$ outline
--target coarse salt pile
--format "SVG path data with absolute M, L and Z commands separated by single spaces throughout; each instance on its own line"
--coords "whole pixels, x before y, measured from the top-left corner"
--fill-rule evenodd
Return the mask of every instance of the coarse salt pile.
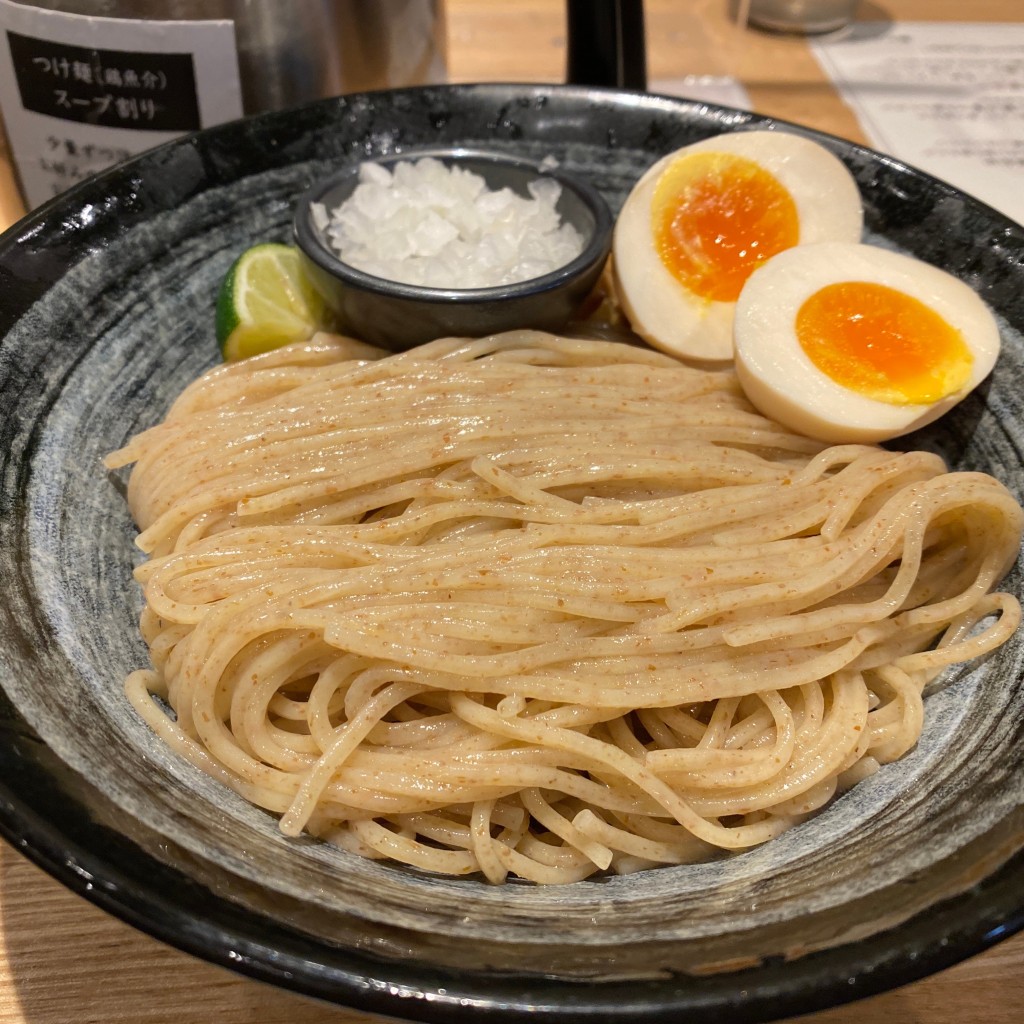
M 350 197 L 330 213 L 319 203 L 313 212 L 315 224 L 344 262 L 368 274 L 394 281 L 439 288 L 466 289 L 494 287 L 539 277 L 567 264 L 583 250 L 583 238 L 571 224 L 562 224 L 555 207 L 562 190 L 557 180 L 540 177 L 528 184 L 530 199 L 518 195 L 509 188 L 491 191 L 482 177 L 459 166 L 448 167 L 435 157 L 397 163 L 392 172 L 374 162 L 361 165 L 358 185 Z

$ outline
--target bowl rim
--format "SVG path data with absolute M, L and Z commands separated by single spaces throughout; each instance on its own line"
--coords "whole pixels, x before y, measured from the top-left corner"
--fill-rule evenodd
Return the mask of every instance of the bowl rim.
M 759 1024 L 857 1001 L 921 979 L 979 953 L 1024 929 L 1019 880 L 1024 876 L 1024 849 L 968 889 L 881 933 L 791 958 L 775 957 L 732 971 L 649 979 L 587 982 L 495 971 L 462 973 L 434 964 L 377 957 L 370 951 L 333 946 L 207 890 L 175 867 L 154 858 L 128 837 L 113 832 L 81 798 L 92 787 L 43 745 L 0 690 L 0 726 L 17 741 L 0 749 L 4 798 L 0 803 L 0 834 L 14 848 L 69 889 L 137 929 L 180 950 L 250 978 L 339 1005 L 396 1019 L 441 1024 L 537 1024 L 619 1024 L 624 1018 L 644 1024 L 677 1024 L 682 1014 L 697 1024 Z M 94 789 L 90 798 L 102 807 L 110 800 Z M 44 799 L 43 813 L 26 794 Z
M 564 1024 L 631 1019 L 668 1024 L 687 1011 L 694 1021 L 758 1022 L 820 1009 L 878 993 L 948 967 L 1024 929 L 1024 851 L 1018 851 L 960 895 L 945 898 L 891 928 L 825 950 L 716 977 L 697 976 L 650 983 L 665 999 L 655 1005 L 642 994 L 643 982 L 616 987 L 620 1000 L 594 1009 L 596 986 L 480 974 L 463 987 L 437 967 L 380 961 L 352 948 L 330 947 L 234 903 L 222 892 L 210 892 L 167 866 L 93 813 L 105 796 L 43 743 L 0 687 L 0 832 L 10 844 L 71 890 L 137 928 L 187 952 L 250 977 L 366 1011 L 440 1022 L 535 1021 L 540 1016 Z M 103 200 L 114 189 L 141 190 L 122 211 L 125 220 L 103 213 L 106 237 L 113 237 L 155 212 L 225 183 L 227 176 L 214 159 L 204 163 L 210 183 L 179 182 L 154 201 L 141 188 L 142 172 L 158 170 L 175 154 L 201 150 L 195 134 L 171 141 L 83 182 L 27 215 L 0 237 L 0 280 L 11 287 L 9 304 L 0 313 L 0 329 L 4 334 L 52 285 L 47 269 L 75 242 L 76 223 L 64 216 Z M 719 111 L 730 131 L 761 127 L 795 131 L 914 175 L 945 196 L 963 195 L 947 183 L 860 145 L 798 125 L 711 104 L 625 90 L 529 83 L 489 83 L 392 90 L 388 94 L 477 95 L 496 106 L 515 97 L 560 95 L 591 104 L 622 96 L 641 111 Z M 259 115 L 203 131 L 202 136 L 238 145 L 256 123 L 284 135 L 294 110 Z M 1020 226 L 973 197 L 970 206 L 983 210 L 993 225 L 1024 241 Z M 3 537 L 12 537 L 23 527 L 13 513 L 0 520 Z M 33 249 L 34 239 L 47 228 L 57 236 L 53 245 Z M 314 101 L 303 108 L 331 109 L 340 99 Z M 345 103 L 382 93 L 344 96 Z M 524 1010 L 524 998 L 545 999 Z M 184 880 L 184 890 L 160 884 Z M 283 156 L 260 172 L 288 162 Z M 286 945 L 273 948 L 278 935 Z
M 556 167 L 546 167 L 543 162 L 499 151 L 473 147 L 413 147 L 378 158 L 364 157 L 346 164 L 308 188 L 296 202 L 292 223 L 294 240 L 302 254 L 328 275 L 354 288 L 397 300 L 464 305 L 510 301 L 553 291 L 577 279 L 606 257 L 610 250 L 614 221 L 605 198 L 589 183 Z M 556 181 L 566 190 L 576 195 L 593 215 L 594 226 L 580 253 L 567 263 L 541 276 L 499 286 L 463 289 L 416 285 L 372 275 L 346 263 L 328 247 L 313 224 L 312 206 L 338 185 L 357 177 L 362 164 L 372 163 L 389 168 L 398 163 L 415 161 L 428 158 L 457 162 L 467 161 L 510 167 Z

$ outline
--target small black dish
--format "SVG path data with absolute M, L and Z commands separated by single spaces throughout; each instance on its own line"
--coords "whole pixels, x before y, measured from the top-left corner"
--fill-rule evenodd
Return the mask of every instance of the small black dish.
M 309 189 L 297 203 L 293 223 L 294 237 L 311 281 L 338 318 L 340 328 L 368 342 L 393 350 L 403 350 L 443 336 L 481 336 L 516 328 L 532 328 L 556 331 L 565 325 L 596 284 L 609 253 L 613 224 L 611 213 L 600 193 L 586 182 L 534 161 L 505 154 L 462 148 L 411 150 L 374 161 L 390 170 L 399 162 L 434 157 L 448 166 L 457 165 L 483 177 L 491 190 L 507 187 L 526 197 L 528 183 L 542 177 L 555 179 L 563 188 L 555 210 L 584 237 L 584 248 L 576 258 L 551 273 L 524 281 L 490 288 L 456 289 L 419 286 L 380 278 L 347 265 L 333 251 L 312 217 L 313 204 L 322 204 L 330 211 L 345 201 L 357 187 L 361 162 L 354 162 Z

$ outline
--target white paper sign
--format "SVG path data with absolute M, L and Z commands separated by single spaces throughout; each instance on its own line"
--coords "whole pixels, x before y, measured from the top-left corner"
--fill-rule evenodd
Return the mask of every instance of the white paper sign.
M 856 23 L 843 38 L 815 42 L 812 51 L 856 115 L 873 146 L 935 176 L 984 201 L 1020 223 L 1024 223 L 1024 24 L 929 23 L 903 22 L 891 23 Z
M 90 17 L 40 9 L 0 0 L 0 100 L 8 138 L 27 203 L 33 207 L 99 170 L 184 133 L 242 116 L 243 110 L 233 21 L 155 21 Z

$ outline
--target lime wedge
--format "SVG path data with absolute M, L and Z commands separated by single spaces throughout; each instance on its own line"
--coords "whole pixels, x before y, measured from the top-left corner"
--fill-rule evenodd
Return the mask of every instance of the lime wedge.
M 323 302 L 303 273 L 297 250 L 287 245 L 266 242 L 248 249 L 231 266 L 221 286 L 216 305 L 216 334 L 222 357 L 227 361 L 243 359 L 294 342 L 308 339 L 317 331 L 330 326 Z

